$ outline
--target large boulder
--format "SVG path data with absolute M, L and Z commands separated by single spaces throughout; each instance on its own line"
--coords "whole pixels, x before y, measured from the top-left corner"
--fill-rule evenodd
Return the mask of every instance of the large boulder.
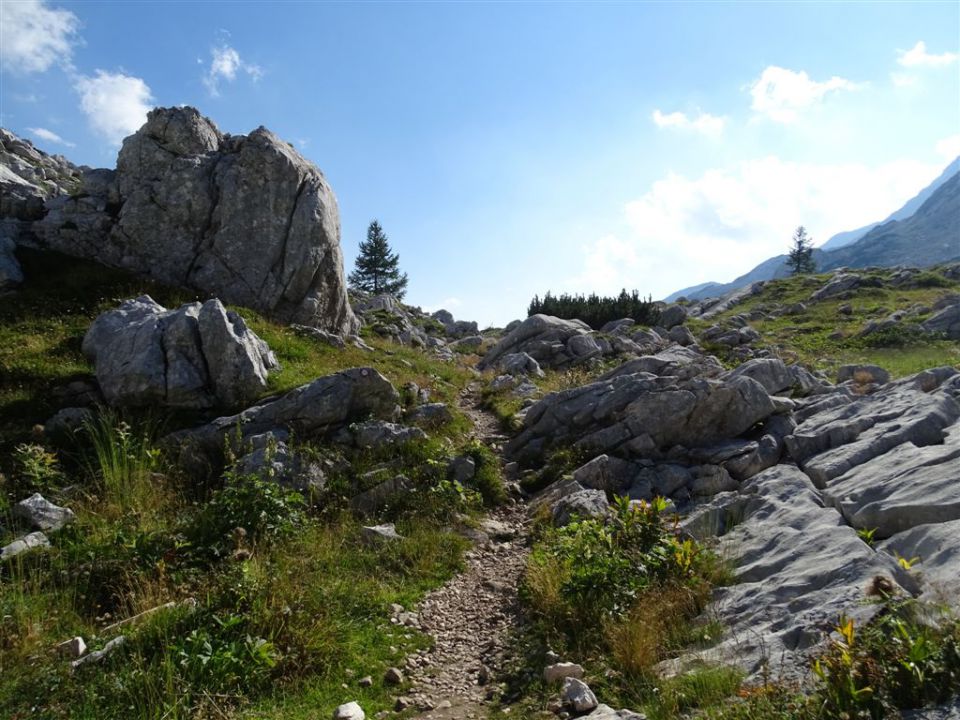
M 80 193 L 48 201 L 46 218 L 35 225 L 41 246 L 145 274 L 167 283 L 193 288 L 230 302 L 254 308 L 278 320 L 319 327 L 336 333 L 353 332 L 359 327 L 347 301 L 339 236 L 339 216 L 336 198 L 319 169 L 262 126 L 246 136 L 227 136 L 194 108 L 176 107 L 151 110 L 145 126 L 124 141 L 115 172 L 86 173 Z
M 944 307 L 938 312 L 932 316 L 922 324 L 924 330 L 931 333 L 943 333 L 948 339 L 955 340 L 960 340 L 960 300 Z
M 160 405 L 179 408 L 235 407 L 254 400 L 266 389 L 268 371 L 277 366 L 276 359 L 264 341 L 251 331 L 236 313 L 226 310 L 218 299 L 186 304 L 175 310 L 167 310 L 147 296 L 141 296 L 99 316 L 88 330 L 82 345 L 83 352 L 94 365 L 98 383 L 107 402 L 112 405 L 129 406 Z
M 774 413 L 777 408 L 761 384 L 748 377 L 735 377 L 725 381 L 708 378 L 679 379 L 669 375 L 660 377 L 644 372 L 634 372 L 548 395 L 529 408 L 524 417 L 522 432 L 506 447 L 508 454 L 520 461 L 535 463 L 551 448 L 570 446 L 595 454 L 606 453 L 629 457 L 646 457 L 679 445 L 689 448 L 706 446 L 741 435 Z
M 23 281 L 23 274 L 18 261 L 14 253 L 15 247 L 14 239 L 0 235 L 0 290 L 18 285 Z
M 481 370 L 498 367 L 500 361 L 504 356 L 517 353 L 525 353 L 534 359 L 542 367 L 554 368 L 566 366 L 589 358 L 599 354 L 600 349 L 592 339 L 577 339 L 591 334 L 591 328 L 585 323 L 579 320 L 568 320 L 540 314 L 529 316 L 489 350 L 478 366 Z

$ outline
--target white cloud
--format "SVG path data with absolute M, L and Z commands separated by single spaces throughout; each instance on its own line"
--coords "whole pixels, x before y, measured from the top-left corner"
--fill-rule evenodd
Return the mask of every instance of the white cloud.
M 899 56 L 897 60 L 898 64 L 904 67 L 914 68 L 915 67 L 941 67 L 954 63 L 958 58 L 958 53 L 948 51 L 938 55 L 928 54 L 925 41 L 918 41 L 912 49 L 906 51 L 902 50 L 897 51 Z
M 36 128 L 26 128 L 31 134 L 40 139 L 51 143 L 63 145 L 67 147 L 76 147 L 75 143 L 67 141 L 57 134 L 45 128 L 40 127 Z
M 203 78 L 204 83 L 211 95 L 215 97 L 219 96 L 219 86 L 222 79 L 232 83 L 240 72 L 247 74 L 253 81 L 257 81 L 263 74 L 262 70 L 257 64 L 245 63 L 237 50 L 224 43 L 211 49 L 211 61 L 209 69 Z
M 819 102 L 829 93 L 844 90 L 854 90 L 858 86 L 849 80 L 836 76 L 822 82 L 813 81 L 805 71 L 798 72 L 775 66 L 768 66 L 750 88 L 752 99 L 752 109 L 767 116 L 775 121 L 785 123 L 793 122 L 798 116 L 799 112 Z
M 937 142 L 935 148 L 937 153 L 948 160 L 952 160 L 960 156 L 960 132 L 947 137 Z
M 910 87 L 918 85 L 918 79 L 916 75 L 912 75 L 908 73 L 897 73 L 895 72 L 890 74 L 891 82 L 897 87 Z
M 803 223 L 819 245 L 835 233 L 882 219 L 927 185 L 943 168 L 906 159 L 874 167 L 856 164 L 835 165 L 789 162 L 773 156 L 744 162 L 728 168 L 710 170 L 695 179 L 673 174 L 655 183 L 648 193 L 625 205 L 626 231 L 598 238 L 585 247 L 582 272 L 573 282 L 579 290 L 612 293 L 624 287 L 661 297 L 680 288 L 708 280 L 728 282 L 769 257 L 786 252 L 794 228 Z
M 653 122 L 660 128 L 676 128 L 692 130 L 711 137 L 717 137 L 722 134 L 727 119 L 702 112 L 693 120 L 682 112 L 675 112 L 667 114 L 662 113 L 659 109 L 655 109 L 652 115 Z
M 150 89 L 142 79 L 126 75 L 121 72 L 112 73 L 98 69 L 94 77 L 78 76 L 75 86 L 81 97 L 81 108 L 94 130 L 115 145 L 119 145 L 125 137 L 139 129 L 145 123 L 147 114 L 152 107 L 152 97 Z
M 79 28 L 79 19 L 69 10 L 48 8 L 42 0 L 18 0 L 14 2 L 0 2 L 0 61 L 3 69 L 22 74 L 44 72 L 56 63 L 69 68 L 77 32 Z

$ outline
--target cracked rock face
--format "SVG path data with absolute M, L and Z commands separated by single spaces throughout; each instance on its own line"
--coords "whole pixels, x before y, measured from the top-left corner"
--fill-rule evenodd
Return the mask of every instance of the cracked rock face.
M 146 274 L 166 283 L 193 288 L 218 297 L 225 301 L 254 308 L 278 320 L 317 327 L 336 333 L 353 333 L 359 326 L 347 300 L 340 243 L 339 215 L 336 198 L 321 172 L 286 143 L 261 126 L 246 136 L 227 136 L 194 108 L 159 108 L 149 113 L 146 125 L 123 142 L 115 174 L 103 170 L 86 173 L 81 193 L 48 201 L 46 217 L 34 226 L 42 246 Z

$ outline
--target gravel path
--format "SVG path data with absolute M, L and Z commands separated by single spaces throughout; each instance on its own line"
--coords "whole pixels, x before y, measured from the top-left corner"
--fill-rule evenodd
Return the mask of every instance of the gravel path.
M 411 705 L 424 711 L 417 717 L 423 720 L 459 720 L 485 717 L 493 683 L 504 666 L 511 634 L 521 620 L 517 593 L 528 553 L 528 517 L 524 503 L 516 503 L 497 510 L 482 522 L 474 546 L 466 555 L 466 570 L 426 597 L 418 610 L 421 628 L 435 638 L 434 648 L 407 659 L 414 685 L 408 696 Z M 477 437 L 499 453 L 501 443 L 505 440 L 495 417 L 478 407 L 476 388 L 472 386 L 461 396 L 461 407 L 473 420 Z

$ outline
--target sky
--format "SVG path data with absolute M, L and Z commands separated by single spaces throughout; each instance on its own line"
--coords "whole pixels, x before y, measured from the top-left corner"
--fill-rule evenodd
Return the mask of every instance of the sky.
M 803 224 L 818 245 L 836 233 L 881 220 L 931 182 L 960 151 L 960 2 L 696 2 L 85 2 L 0 0 L 0 124 L 48 151 L 91 166 L 114 167 L 121 140 L 141 126 L 150 107 L 187 104 L 197 107 L 227 133 L 245 133 L 263 124 L 291 143 L 322 170 L 338 197 L 346 273 L 351 270 L 370 220 L 378 219 L 410 280 L 406 302 L 491 326 L 524 316 L 532 295 L 553 292 L 616 294 L 622 287 L 658 299 L 681 288 L 709 281 L 726 282 L 789 247 L 794 228 Z

